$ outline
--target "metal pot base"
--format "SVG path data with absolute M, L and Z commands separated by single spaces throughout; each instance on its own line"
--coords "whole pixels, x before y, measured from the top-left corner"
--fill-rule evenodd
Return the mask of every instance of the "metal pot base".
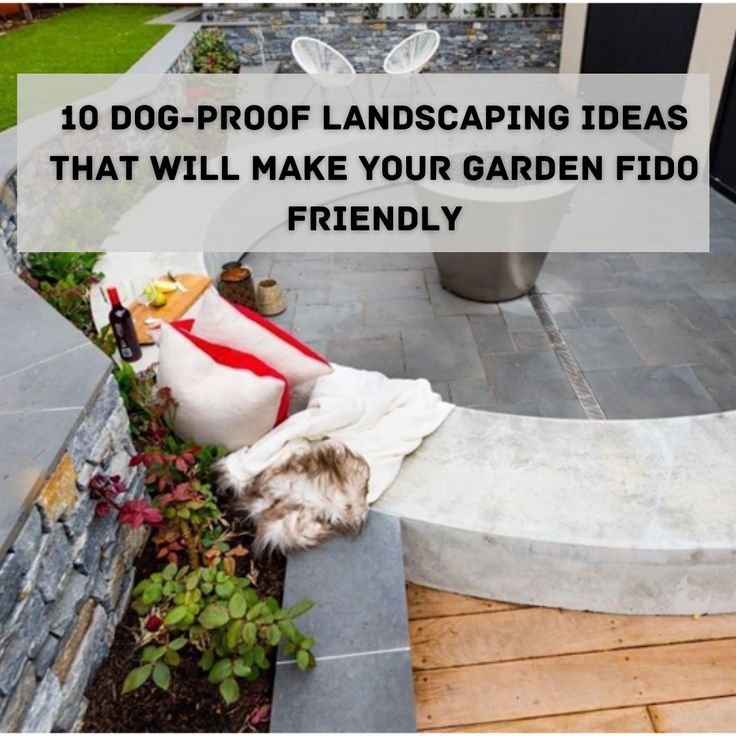
M 548 253 L 515 253 L 433 253 L 443 288 L 463 298 L 481 302 L 502 302 L 518 298 L 528 293 L 534 286 Z

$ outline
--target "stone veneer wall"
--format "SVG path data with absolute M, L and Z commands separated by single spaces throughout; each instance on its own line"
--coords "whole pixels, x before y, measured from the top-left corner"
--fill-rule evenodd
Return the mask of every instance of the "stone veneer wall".
M 17 270 L 20 260 L 17 251 L 17 240 L 16 181 L 16 173 L 12 172 L 4 181 L 0 181 L 0 248 L 7 258 L 8 262 L 13 270 Z
M 556 71 L 559 67 L 562 26 L 562 20 L 550 18 L 487 18 L 412 20 L 365 20 L 353 10 L 337 9 L 301 9 L 265 10 L 249 9 L 235 12 L 208 10 L 204 13 L 206 24 L 211 23 L 220 27 L 244 64 L 260 64 L 261 50 L 256 34 L 258 28 L 263 35 L 263 49 L 266 61 L 281 61 L 280 72 L 300 72 L 291 55 L 290 42 L 298 35 L 314 36 L 332 45 L 349 59 L 358 72 L 381 72 L 384 57 L 397 43 L 418 30 L 429 28 L 437 30 L 442 38 L 438 52 L 426 68 L 428 72 L 439 73 L 544 70 Z
M 97 517 L 86 486 L 97 471 L 121 476 L 131 489 L 124 499 L 138 498 L 144 493 L 142 469 L 127 466 L 133 449 L 129 431 L 128 418 L 114 379 L 110 376 L 75 432 L 61 459 L 0 564 L 0 731 L 79 731 L 86 708 L 84 692 L 109 649 L 117 625 L 126 608 L 134 578 L 132 564 L 145 539 L 145 528 L 134 531 L 118 523 L 115 512 L 104 518 Z

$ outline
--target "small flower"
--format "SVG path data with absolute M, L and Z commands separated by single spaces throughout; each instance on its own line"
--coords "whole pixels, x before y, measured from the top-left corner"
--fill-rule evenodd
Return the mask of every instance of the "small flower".
M 161 626 L 163 624 L 163 620 L 159 617 L 155 615 L 151 615 L 147 620 L 145 624 L 146 630 L 150 632 L 154 632 L 158 630 Z

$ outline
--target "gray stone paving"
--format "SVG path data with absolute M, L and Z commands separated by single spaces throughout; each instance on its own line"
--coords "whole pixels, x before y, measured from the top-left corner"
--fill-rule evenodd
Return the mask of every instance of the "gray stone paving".
M 251 254 L 247 260 L 259 278 L 274 276 L 288 289 L 289 309 L 275 320 L 337 362 L 382 371 L 392 377 L 427 377 L 442 395 L 462 406 L 540 416 L 585 417 L 528 297 L 499 305 L 470 302 L 443 290 L 431 254 Z M 548 258 L 537 285 L 574 356 L 608 418 L 634 418 L 703 413 L 736 408 L 736 205 L 713 191 L 711 198 L 711 254 L 553 254 Z M 228 258 L 227 254 L 207 254 L 212 266 Z

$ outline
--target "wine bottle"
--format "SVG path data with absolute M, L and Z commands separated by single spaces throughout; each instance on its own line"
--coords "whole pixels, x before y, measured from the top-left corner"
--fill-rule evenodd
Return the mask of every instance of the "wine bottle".
M 132 316 L 129 310 L 122 305 L 116 288 L 111 286 L 108 290 L 109 300 L 112 308 L 109 314 L 110 323 L 120 355 L 126 362 L 134 362 L 143 357 Z

